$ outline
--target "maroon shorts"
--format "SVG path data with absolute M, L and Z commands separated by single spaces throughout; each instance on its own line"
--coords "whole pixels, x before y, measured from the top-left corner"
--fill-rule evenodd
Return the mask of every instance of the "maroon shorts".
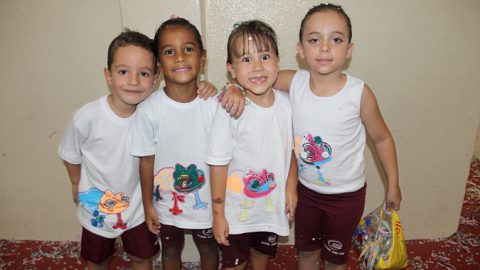
M 151 259 L 159 250 L 159 246 L 157 242 L 157 237 L 149 231 L 145 223 L 145 222 L 126 231 L 121 235 L 123 248 L 127 254 L 143 259 Z M 115 244 L 116 238 L 105 238 L 89 231 L 84 228 L 82 229 L 81 248 L 81 257 L 96 264 L 100 264 L 113 255 L 115 248 Z
M 234 267 L 239 265 L 249 259 L 250 255 L 250 247 L 264 254 L 275 257 L 278 243 L 278 235 L 274 233 L 268 232 L 251 232 L 253 233 L 248 233 L 233 235 L 229 235 L 227 238 L 230 243 L 230 246 L 225 246 L 221 245 L 222 255 L 222 262 L 223 266 L 228 267 Z
M 177 247 L 181 247 L 184 245 L 184 241 L 185 229 L 179 228 L 175 226 L 161 224 L 160 233 L 161 242 L 163 247 L 172 248 Z M 201 245 L 203 244 L 207 245 L 212 244 L 216 245 L 216 242 L 213 236 L 212 228 L 206 229 L 192 229 L 191 231 L 193 239 L 196 243 Z
M 341 265 L 347 262 L 348 258 L 348 254 L 352 241 L 354 232 L 362 215 L 364 210 L 366 190 L 366 185 L 357 191 L 339 194 L 321 194 L 309 189 L 300 183 L 298 183 L 298 203 L 295 215 L 295 242 L 298 251 L 311 251 L 320 249 L 323 258 L 332 263 Z

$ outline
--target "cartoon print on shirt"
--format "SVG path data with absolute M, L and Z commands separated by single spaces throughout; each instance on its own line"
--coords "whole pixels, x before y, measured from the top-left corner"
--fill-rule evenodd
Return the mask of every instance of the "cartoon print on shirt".
M 185 167 L 180 164 L 176 164 L 175 167 L 167 167 L 160 169 L 154 178 L 154 195 L 156 201 L 163 200 L 163 198 L 160 193 L 169 193 L 172 195 L 173 205 L 169 210 L 173 215 L 177 215 L 183 213 L 183 210 L 180 208 L 179 203 L 185 203 L 185 194 L 193 193 L 195 197 L 195 204 L 192 208 L 196 210 L 201 209 L 207 210 L 208 203 L 202 201 L 199 194 L 199 190 L 205 186 L 205 175 L 203 171 L 197 168 L 196 164 L 191 164 L 187 167 Z
M 116 214 L 117 218 L 117 223 L 113 227 L 113 229 L 121 229 L 125 230 L 127 228 L 127 224 L 123 222 L 121 217 L 121 213 L 127 209 L 129 205 L 129 198 L 122 192 L 115 194 L 110 190 L 108 189 L 104 192 L 96 188 L 91 188 L 83 192 L 79 192 L 78 196 L 79 200 L 79 205 L 86 210 L 91 213 L 93 217 L 91 221 L 92 226 L 102 228 L 100 227 L 104 227 L 104 222 L 106 215 L 111 214 Z
M 294 135 L 295 147 L 295 153 L 299 162 L 299 170 L 301 173 L 306 171 L 309 167 L 313 166 L 316 168 L 317 178 L 318 183 L 326 185 L 330 185 L 330 181 L 324 177 L 321 171 L 321 165 L 325 164 L 331 160 L 332 149 L 330 145 L 322 140 L 320 136 L 313 137 L 310 133 L 306 133 L 304 136 Z
M 239 221 L 244 221 L 249 219 L 249 215 L 247 214 L 247 210 L 253 207 L 256 199 L 265 197 L 266 206 L 265 211 L 276 211 L 275 207 L 271 202 L 270 196 L 267 196 L 277 187 L 274 174 L 264 169 L 259 172 L 257 172 L 250 170 L 246 173 L 239 171 L 235 171 L 230 174 L 227 180 L 227 191 L 231 193 L 236 199 L 241 201 L 241 212 L 238 216 Z

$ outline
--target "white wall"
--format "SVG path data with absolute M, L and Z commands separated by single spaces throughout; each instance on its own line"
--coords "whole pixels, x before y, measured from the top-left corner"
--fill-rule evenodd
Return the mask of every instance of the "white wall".
M 298 68 L 295 49 L 300 21 L 305 12 L 318 1 L 269 0 L 253 1 L 183 0 L 179 1 L 137 0 L 32 1 L 24 0 L 5 0 L 0 2 L 0 167 L 0 238 L 54 240 L 79 240 L 80 228 L 76 220 L 66 171 L 55 153 L 61 133 L 74 109 L 108 91 L 101 72 L 106 63 L 106 53 L 109 42 L 125 27 L 142 31 L 152 37 L 157 27 L 172 14 L 187 18 L 201 30 L 208 53 L 207 67 L 208 79 L 221 87 L 225 80 L 226 39 L 234 22 L 255 18 L 269 22 L 278 33 L 282 68 Z M 365 80 L 375 92 L 384 116 L 396 141 L 398 153 L 403 202 L 400 214 L 407 239 L 446 237 L 456 231 L 470 162 L 474 149 L 480 114 L 480 77 L 475 73 L 480 62 L 479 44 L 480 2 L 475 0 L 455 1 L 444 0 L 362 1 L 336 1 L 344 6 L 353 23 L 354 55 L 347 72 Z M 383 200 L 384 188 L 374 160 L 368 150 L 367 157 L 368 190 L 366 212 L 374 208 Z M 192 261 L 197 256 L 189 241 L 185 258 Z

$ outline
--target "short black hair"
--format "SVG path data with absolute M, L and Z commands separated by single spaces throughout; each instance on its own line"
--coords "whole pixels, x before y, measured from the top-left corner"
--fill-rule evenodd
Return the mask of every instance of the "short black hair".
M 154 52 L 157 58 L 159 57 L 158 53 L 158 43 L 160 38 L 162 34 L 168 27 L 173 26 L 181 26 L 187 29 L 192 31 L 194 35 L 199 47 L 201 52 L 205 51 L 204 50 L 204 49 L 201 36 L 197 28 L 187 20 L 186 19 L 177 17 L 178 18 L 172 18 L 162 23 L 157 30 L 154 38 L 153 47 Z

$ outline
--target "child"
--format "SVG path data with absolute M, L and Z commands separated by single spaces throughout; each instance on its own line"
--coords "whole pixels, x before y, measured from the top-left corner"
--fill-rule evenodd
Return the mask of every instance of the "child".
M 271 27 L 261 21 L 253 20 L 241 23 L 230 34 L 227 47 L 228 51 L 227 68 L 234 79 L 245 89 L 247 104 L 244 112 L 239 120 L 234 120 L 221 108 L 217 109 L 209 147 L 207 162 L 212 167 L 212 198 L 214 214 L 213 230 L 217 242 L 221 244 L 223 264 L 227 269 L 244 269 L 250 256 L 253 269 L 267 269 L 269 257 L 275 256 L 279 235 L 285 236 L 289 234 L 289 225 L 287 215 L 292 215 L 296 205 L 296 166 L 289 166 L 295 161 L 292 157 L 292 141 L 291 112 L 288 96 L 271 88 L 277 77 L 279 60 L 276 35 Z
M 155 49 L 165 80 L 165 87 L 152 95 L 139 106 L 134 132 L 132 154 L 141 157 L 140 166 L 143 200 L 147 225 L 151 232 L 160 235 L 162 246 L 162 269 L 181 269 L 181 254 L 184 243 L 184 229 L 191 229 L 193 238 L 200 254 L 202 269 L 218 269 L 218 247 L 211 232 L 212 222 L 209 169 L 205 162 L 209 134 L 217 105 L 216 99 L 200 100 L 197 95 L 197 81 L 201 68 L 204 66 L 206 55 L 198 29 L 187 20 L 182 18 L 173 18 L 164 22 L 158 29 L 155 36 Z M 244 99 L 239 92 L 232 104 L 236 108 Z
M 143 34 L 126 29 L 112 41 L 108 49 L 108 68 L 103 69 L 105 77 L 112 93 L 102 97 L 85 105 L 76 112 L 65 132 L 58 151 L 59 156 L 64 160 L 72 185 L 72 197 L 77 206 L 77 215 L 82 226 L 81 257 L 87 260 L 88 269 L 109 269 L 109 261 L 114 252 L 115 238 L 121 235 L 124 249 L 132 262 L 133 269 L 152 269 L 151 259 L 159 250 L 155 235 L 150 232 L 146 226 L 142 206 L 138 167 L 139 159 L 130 155 L 131 141 L 131 126 L 137 104 L 150 95 L 157 79 L 156 58 L 152 51 L 152 40 Z
M 341 7 L 333 4 L 321 4 L 309 10 L 302 21 L 300 31 L 300 41 L 297 46 L 298 53 L 306 63 L 308 70 L 282 72 L 276 85 L 280 89 L 290 89 L 290 100 L 292 104 L 295 151 L 298 167 L 299 180 L 298 193 L 299 198 L 295 223 L 295 240 L 299 255 L 299 269 L 318 269 L 321 256 L 325 261 L 325 269 L 347 269 L 347 258 L 354 232 L 364 210 L 366 183 L 364 168 L 365 129 L 373 141 L 388 178 L 386 201 L 388 208 L 399 209 L 401 200 L 395 147 L 393 139 L 382 117 L 373 92 L 363 81 L 342 72 L 347 61 L 351 58 L 353 46 L 351 42 L 352 33 L 350 19 Z

